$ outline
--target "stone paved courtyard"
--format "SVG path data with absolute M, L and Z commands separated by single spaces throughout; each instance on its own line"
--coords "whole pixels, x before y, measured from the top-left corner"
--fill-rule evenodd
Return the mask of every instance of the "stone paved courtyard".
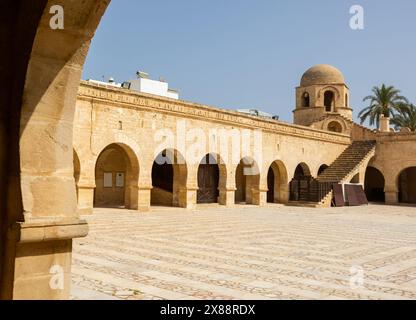
M 408 207 L 371 206 L 356 208 L 342 208 L 320 209 L 288 207 L 272 205 L 266 208 L 248 207 L 225 208 L 218 206 L 203 206 L 195 210 L 157 208 L 146 214 L 116 209 L 96 209 L 94 215 L 87 218 L 91 229 L 88 238 L 74 241 L 72 299 L 81 299 L 290 299 L 416 299 L 416 208 Z

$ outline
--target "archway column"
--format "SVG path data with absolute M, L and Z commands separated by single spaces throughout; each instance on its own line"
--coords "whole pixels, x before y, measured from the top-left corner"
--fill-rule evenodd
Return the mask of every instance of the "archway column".
M 266 187 L 262 187 L 260 188 L 252 188 L 251 191 L 252 197 L 248 203 L 259 206 L 265 206 L 267 203 L 267 196 L 268 188 Z
M 88 227 L 85 221 L 79 219 L 73 170 L 73 121 L 77 92 L 83 65 L 93 33 L 109 1 L 88 0 L 83 2 L 61 1 L 61 5 L 65 8 L 65 30 L 52 30 L 49 25 L 50 17 L 49 8 L 56 3 L 49 1 L 43 14 L 34 43 L 26 77 L 20 126 L 20 182 L 22 194 L 22 200 L 8 220 L 10 226 L 6 251 L 7 268 L 10 275 L 2 284 L 1 298 L 10 299 L 68 299 L 70 295 L 72 238 L 87 236 Z M 54 276 L 61 280 L 56 285 L 51 285 Z
M 221 185 L 220 183 L 219 190 L 219 204 L 228 207 L 234 207 L 235 205 L 235 193 L 237 189 L 236 187 L 235 178 L 236 167 L 234 167 L 231 165 L 227 165 L 226 167 L 225 180 L 224 178 L 225 182 Z
M 181 181 L 180 185 L 185 185 L 185 187 L 179 187 L 177 194 L 177 201 L 175 204 L 175 196 L 174 199 L 174 205 L 181 208 L 192 209 L 196 208 L 197 202 L 197 196 L 199 188 L 198 185 L 198 174 L 199 164 L 194 165 L 188 165 L 187 181 L 183 182 L 182 180 L 185 173 L 182 167 L 178 174 L 179 176 L 174 178 Z
M 396 187 L 386 187 L 385 192 L 386 205 L 387 204 L 398 204 L 399 202 L 399 193 Z
M 78 183 L 77 188 L 78 186 L 78 211 L 80 215 L 93 215 L 94 199 L 95 183 Z

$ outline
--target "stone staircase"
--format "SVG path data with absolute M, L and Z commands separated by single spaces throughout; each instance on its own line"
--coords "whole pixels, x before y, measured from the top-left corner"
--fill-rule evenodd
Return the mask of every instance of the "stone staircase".
M 327 168 L 317 179 L 320 182 L 326 182 L 337 183 L 350 182 L 345 180 L 350 177 L 353 172 L 357 171 L 362 163 L 370 157 L 372 157 L 374 153 L 376 142 L 374 141 L 354 141 L 335 161 L 332 165 Z
M 332 188 L 334 184 L 341 183 L 346 183 L 350 181 L 364 163 L 374 156 L 376 144 L 376 141 L 354 141 L 324 172 L 315 179 L 311 178 L 307 181 L 308 187 L 306 192 L 300 191 L 298 201 L 292 202 L 290 203 L 293 205 L 312 207 L 330 207 L 332 202 L 333 194 Z

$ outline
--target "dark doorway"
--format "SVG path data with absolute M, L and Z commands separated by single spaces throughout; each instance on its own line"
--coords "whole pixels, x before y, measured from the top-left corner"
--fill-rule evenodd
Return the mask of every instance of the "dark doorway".
M 295 171 L 294 177 L 290 184 L 290 201 L 309 201 L 311 193 L 311 184 L 312 178 L 309 167 L 304 163 L 298 165 Z
M 207 155 L 202 161 L 199 167 L 198 172 L 198 188 L 197 199 L 198 203 L 204 204 L 213 203 L 218 203 L 219 193 L 219 186 L 220 172 L 218 162 L 213 155 Z
M 405 170 L 400 174 L 398 184 L 399 182 L 399 202 L 402 203 L 412 204 L 416 204 L 416 167 L 412 167 Z
M 153 187 L 151 195 L 151 205 L 169 206 L 173 206 L 173 186 L 174 172 L 173 165 L 169 158 L 168 159 L 165 150 L 155 161 L 152 168 L 152 187 Z M 165 160 L 162 159 L 164 156 Z
M 274 203 L 275 201 L 275 176 L 272 168 L 270 167 L 269 171 L 268 172 L 267 181 L 268 185 L 267 200 L 268 203 Z
M 385 180 L 383 174 L 377 169 L 373 167 L 368 167 L 366 171 L 365 182 L 365 191 L 367 198 L 369 202 L 374 202 L 385 203 L 385 194 L 384 190 L 385 186 Z

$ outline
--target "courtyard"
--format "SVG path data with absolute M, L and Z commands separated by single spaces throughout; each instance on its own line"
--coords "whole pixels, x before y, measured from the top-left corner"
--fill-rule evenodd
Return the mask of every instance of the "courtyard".
M 364 207 L 331 208 L 317 209 L 272 205 L 262 208 L 251 206 L 238 206 L 231 208 L 214 205 L 200 205 L 194 210 L 170 208 L 153 208 L 148 214 L 118 209 L 94 209 L 94 215 L 85 217 L 89 223 L 90 232 L 87 238 L 74 240 L 71 298 L 75 300 L 89 299 L 110 300 L 155 300 L 166 299 L 185 300 L 208 299 L 224 300 L 241 299 L 245 300 L 282 299 L 416 299 L 416 211 L 414 207 L 372 205 Z

